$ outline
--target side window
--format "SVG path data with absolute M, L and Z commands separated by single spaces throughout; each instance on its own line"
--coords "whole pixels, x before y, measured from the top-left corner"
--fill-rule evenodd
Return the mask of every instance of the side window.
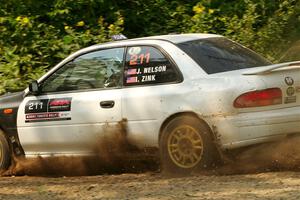
M 157 49 L 153 47 L 147 46 L 137 46 L 135 47 L 129 47 L 127 51 L 126 56 L 124 85 L 128 86 L 133 85 L 143 85 L 159 83 L 173 82 L 178 81 L 178 75 L 175 68 L 169 60 Z
M 73 61 L 68 63 L 60 68 L 52 74 L 42 83 L 41 87 L 41 91 L 44 92 L 69 91 L 76 90 L 89 89 L 100 88 L 119 87 L 121 84 L 124 48 L 117 48 L 113 49 L 109 49 L 97 51 L 85 54 L 77 58 Z

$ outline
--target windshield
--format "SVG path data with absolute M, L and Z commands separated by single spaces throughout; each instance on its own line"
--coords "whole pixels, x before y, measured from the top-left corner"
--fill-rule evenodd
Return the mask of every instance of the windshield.
M 232 41 L 222 37 L 217 38 L 210 38 L 190 41 L 182 43 L 177 44 L 177 46 L 190 56 L 206 73 L 210 74 L 223 72 L 242 69 L 255 67 L 268 65 L 273 64 L 254 52 Z

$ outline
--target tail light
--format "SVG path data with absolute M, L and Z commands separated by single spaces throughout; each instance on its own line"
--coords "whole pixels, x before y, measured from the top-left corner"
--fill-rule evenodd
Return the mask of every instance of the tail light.
M 268 89 L 256 91 L 253 91 L 245 93 L 236 98 L 234 102 L 234 107 L 237 108 L 259 107 L 264 106 L 274 105 L 278 104 L 282 104 L 282 92 L 280 88 L 270 88 Z

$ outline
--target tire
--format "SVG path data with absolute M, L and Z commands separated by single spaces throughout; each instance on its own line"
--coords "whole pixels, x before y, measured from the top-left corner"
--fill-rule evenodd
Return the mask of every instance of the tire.
M 194 171 L 211 167 L 214 163 L 218 154 L 214 144 L 213 143 L 210 129 L 202 122 L 198 119 L 192 116 L 181 116 L 173 119 L 166 125 L 162 132 L 160 140 L 160 153 L 161 165 L 162 171 L 166 173 L 179 174 L 189 174 Z
M 8 169 L 9 165 L 10 167 L 11 159 L 11 154 L 9 146 L 7 140 L 2 131 L 0 131 L 0 170 L 3 170 Z

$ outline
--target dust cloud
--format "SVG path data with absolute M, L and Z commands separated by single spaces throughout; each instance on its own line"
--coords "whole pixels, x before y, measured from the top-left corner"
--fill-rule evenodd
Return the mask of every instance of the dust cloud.
M 5 176 L 19 175 L 42 176 L 75 176 L 94 175 L 112 173 L 112 174 L 127 173 L 138 173 L 151 170 L 151 171 L 158 170 L 158 163 L 142 155 L 140 156 L 134 156 L 139 154 L 136 148 L 128 143 L 126 139 L 127 131 L 126 120 L 122 120 L 116 127 L 108 127 L 106 132 L 96 143 L 94 147 L 95 156 L 86 156 L 78 157 L 64 156 L 28 158 L 13 158 L 13 163 L 8 170 L 0 172 L 0 175 Z
M 300 171 L 300 136 L 295 136 L 291 137 L 288 137 L 280 141 L 267 143 L 262 144 L 250 147 L 246 149 L 242 150 L 235 155 L 235 158 L 214 170 L 214 172 L 221 175 L 244 174 L 257 173 L 273 171 Z
M 23 158 L 14 158 L 14 162 L 8 170 L 0 172 L 2 176 L 20 175 L 43 176 L 78 176 L 108 174 L 133 173 L 139 173 L 149 171 L 156 172 L 160 171 L 159 166 L 158 158 L 145 157 L 145 155 L 140 153 L 137 148 L 129 144 L 126 138 L 127 133 L 126 120 L 122 120 L 118 125 L 113 132 L 109 131 L 105 136 L 98 140 L 97 144 L 94 149 L 96 156 L 90 157 L 40 157 L 27 159 Z M 192 175 L 200 174 L 211 175 L 251 174 L 255 173 L 279 171 L 300 171 L 300 136 L 288 137 L 280 141 L 267 143 L 262 144 L 238 150 L 234 152 L 230 152 L 230 159 L 225 159 L 227 161 L 211 169 L 192 172 Z

